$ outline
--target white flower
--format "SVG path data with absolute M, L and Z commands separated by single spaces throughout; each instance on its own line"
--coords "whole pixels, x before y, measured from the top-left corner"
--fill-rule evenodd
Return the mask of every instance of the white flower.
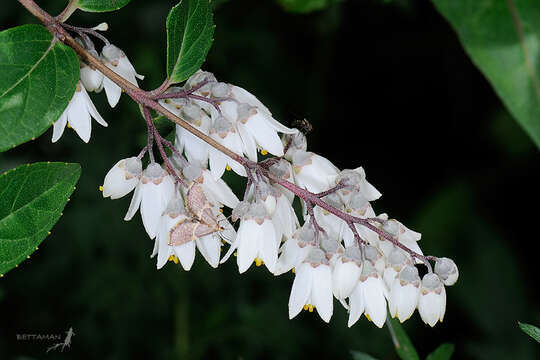
M 332 273 L 332 283 L 334 296 L 338 299 L 344 299 L 350 295 L 358 283 L 362 270 L 362 260 L 360 249 L 356 246 L 345 248 L 345 253 L 335 263 Z
M 240 103 L 237 110 L 238 116 L 238 120 L 237 125 L 244 144 L 245 153 L 248 157 L 253 158 L 253 154 L 256 153 L 257 146 L 276 156 L 284 156 L 284 148 L 278 133 L 279 132 L 290 134 L 297 132 L 297 129 L 290 129 L 284 126 L 275 120 L 266 112 L 258 108 L 245 103 Z
M 390 219 L 383 223 L 382 229 L 394 237 L 393 238 L 398 240 L 401 244 L 405 245 L 408 249 L 413 251 L 421 255 L 423 255 L 422 251 L 417 243 L 421 238 L 421 234 L 417 232 L 411 230 L 407 228 L 400 222 L 394 219 Z M 416 258 L 416 263 L 421 263 L 422 261 Z
M 104 76 L 99 70 L 93 69 L 85 63 L 81 61 L 80 74 L 80 79 L 82 84 L 83 84 L 87 91 L 92 92 L 92 91 L 97 92 L 101 91 L 102 87 L 102 84 Z M 97 51 L 90 49 L 89 52 L 96 57 L 98 57 Z
M 297 151 L 293 155 L 292 159 L 295 176 L 295 181 L 297 185 L 302 187 L 313 193 L 318 193 L 327 190 L 332 187 L 335 183 L 336 178 L 338 174 L 338 169 L 327 159 L 321 156 L 311 152 Z
M 143 224 L 149 236 L 153 239 L 156 235 L 158 223 L 163 212 L 166 208 L 175 191 L 174 182 L 172 176 L 157 163 L 151 163 L 144 171 L 139 183 L 138 183 L 127 213 L 124 220 L 129 221 L 134 215 L 140 207 Z
M 398 276 L 394 280 L 390 292 L 388 303 L 391 316 L 393 317 L 397 316 L 401 323 L 403 322 L 412 316 L 417 306 L 420 292 L 420 278 L 418 274 L 418 271 L 414 266 L 408 265 L 402 269 Z
M 318 249 L 312 249 L 307 258 L 296 270 L 296 275 L 292 287 L 289 300 L 289 318 L 291 319 L 297 315 L 303 308 L 312 312 L 315 307 L 320 316 L 325 322 L 329 322 L 333 312 L 332 279 L 331 270 L 323 252 Z
M 422 285 L 418 305 L 418 309 L 421 317 L 424 322 L 432 327 L 439 321 L 442 321 L 444 317 L 446 306 L 446 294 L 444 286 L 438 276 L 433 273 L 427 273 L 422 280 Z
M 348 324 L 349 327 L 356 323 L 362 314 L 365 313 L 367 318 L 380 328 L 383 326 L 386 319 L 387 309 L 386 299 L 387 295 L 387 290 L 382 280 L 370 262 L 364 262 L 362 273 L 360 280 L 355 288 L 349 297 L 350 310 Z
M 105 177 L 103 187 L 103 197 L 109 197 L 112 199 L 120 198 L 131 192 L 137 185 L 142 174 L 142 161 L 136 157 L 119 160 L 109 171 Z
M 72 127 L 83 141 L 87 143 L 90 139 L 91 135 L 91 116 L 101 125 L 107 127 L 108 125 L 98 112 L 80 81 L 79 81 L 76 87 L 75 94 L 66 108 L 58 120 L 54 123 L 52 141 L 53 143 L 59 140 L 63 133 L 66 125 Z
M 341 182 L 347 186 L 339 191 L 345 203 L 349 202 L 348 196 L 357 192 L 361 194 L 367 201 L 372 201 L 376 200 L 381 197 L 382 194 L 372 185 L 366 180 L 366 175 L 364 170 L 361 166 L 357 168 L 352 170 L 347 169 L 340 172 L 338 179 L 337 178 L 336 182 Z
M 189 162 L 194 163 L 204 168 L 207 167 L 209 152 L 209 145 L 204 141 L 179 125 L 176 125 L 176 139 L 175 144 L 180 152 L 184 151 Z M 180 113 L 181 118 L 188 122 L 197 129 L 207 135 L 208 135 L 211 124 L 211 119 L 202 108 L 193 102 L 189 102 L 181 108 Z
M 210 137 L 239 155 L 242 156 L 243 152 L 243 142 L 238 132 L 231 122 L 223 116 L 219 116 L 214 119 L 214 123 L 210 129 Z M 209 161 L 211 172 L 215 179 L 221 178 L 228 165 L 235 173 L 241 176 L 247 176 L 245 169 L 243 166 L 220 151 L 210 146 L 209 153 Z
M 273 216 L 273 220 L 277 229 L 287 238 L 290 238 L 299 226 L 299 222 L 295 212 L 291 204 L 285 195 L 278 190 L 275 186 L 274 188 L 277 192 L 276 201 L 276 205 L 275 210 Z
M 305 222 L 303 226 L 294 233 L 292 237 L 287 239 L 281 247 L 277 266 L 274 274 L 279 275 L 289 271 L 298 266 L 304 261 L 312 249 L 316 247 L 315 235 L 313 227 L 310 222 Z
M 269 167 L 269 172 L 281 179 L 294 183 L 293 173 L 292 170 L 292 166 L 287 160 L 283 159 L 278 159 L 280 160 Z M 295 194 L 289 190 L 278 184 L 273 185 L 283 194 L 285 195 L 291 204 L 292 204 L 294 200 Z
M 394 280 L 404 267 L 411 264 L 411 262 L 408 256 L 405 252 L 400 249 L 394 247 L 394 248 L 390 253 L 387 258 L 387 264 L 383 276 L 384 281 L 389 290 L 391 288 Z
M 103 47 L 102 52 L 102 60 L 107 67 L 133 84 L 138 86 L 136 78 L 143 79 L 145 76 L 138 75 L 130 62 L 124 53 L 124 52 L 114 45 L 110 44 Z M 103 79 L 103 84 L 107 97 L 109 103 L 111 107 L 115 107 L 119 100 L 122 91 L 120 87 L 110 79 L 106 75 Z
M 448 258 L 438 258 L 435 264 L 435 268 L 434 272 L 436 273 L 446 286 L 450 286 L 454 284 L 457 280 L 459 276 L 459 272 L 457 266 L 454 261 Z
M 255 261 L 258 266 L 264 264 L 270 272 L 274 272 L 277 263 L 278 243 L 276 237 L 276 232 L 274 225 L 263 204 L 259 202 L 250 205 L 241 219 L 240 226 L 237 233 L 236 239 L 221 262 L 226 261 L 235 250 L 238 249 L 237 258 L 237 262 L 240 274 L 245 272 L 251 265 Z M 244 201 L 239 204 L 244 207 Z
M 382 276 L 384 272 L 386 265 L 386 260 L 383 254 L 380 250 L 375 247 L 367 244 L 364 248 L 364 256 L 366 260 L 371 262 L 371 263 L 375 268 L 380 276 Z

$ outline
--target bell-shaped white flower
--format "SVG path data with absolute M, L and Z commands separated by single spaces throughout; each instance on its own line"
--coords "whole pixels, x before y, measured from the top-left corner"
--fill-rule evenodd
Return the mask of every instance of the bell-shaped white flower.
M 348 169 L 341 171 L 336 181 L 337 182 L 342 182 L 346 187 L 340 190 L 340 194 L 343 198 L 345 202 L 349 202 L 348 195 L 353 194 L 356 192 L 360 193 L 367 201 L 372 201 L 376 200 L 381 197 L 382 194 L 372 185 L 366 180 L 366 175 L 364 169 L 361 167 L 351 170 Z
M 459 272 L 457 266 L 453 260 L 448 258 L 438 258 L 435 263 L 435 267 L 434 271 L 439 277 L 443 281 L 444 285 L 449 286 L 453 285 L 457 280 L 459 276 Z
M 180 152 L 184 151 L 189 162 L 196 164 L 204 168 L 207 167 L 209 152 L 209 145 L 201 139 L 177 124 L 176 129 L 176 140 L 175 144 Z M 208 135 L 211 124 L 211 119 L 198 105 L 192 102 L 188 102 L 180 111 L 181 117 L 204 134 Z
M 239 155 L 243 155 L 243 143 L 238 132 L 231 122 L 222 115 L 216 117 L 209 133 L 210 137 Z M 215 179 L 221 178 L 224 172 L 227 167 L 231 168 L 234 172 L 241 176 L 247 176 L 245 169 L 243 166 L 220 151 L 210 146 L 209 153 L 209 161 L 211 172 Z
M 129 222 L 140 207 L 144 228 L 152 240 L 156 235 L 158 225 L 161 215 L 166 208 L 175 191 L 174 181 L 171 175 L 157 163 L 151 163 L 144 171 L 135 191 L 127 213 L 124 219 Z
M 383 276 L 384 281 L 388 289 L 391 289 L 394 281 L 403 268 L 408 265 L 411 265 L 411 261 L 406 253 L 400 249 L 394 247 L 390 254 L 387 258 L 387 264 Z
M 311 192 L 318 193 L 327 190 L 333 186 L 339 171 L 329 160 L 321 156 L 311 152 L 296 151 L 292 158 L 293 168 L 295 175 L 295 181 L 297 185 L 306 189 Z
M 136 157 L 130 157 L 119 161 L 111 168 L 105 177 L 102 189 L 103 193 L 103 197 L 109 197 L 112 199 L 118 199 L 130 193 L 137 185 L 142 174 L 142 161 Z
M 292 237 L 286 240 L 281 247 L 277 266 L 274 274 L 279 275 L 289 271 L 299 266 L 306 258 L 312 249 L 316 248 L 315 230 L 310 222 L 306 221 L 302 227 L 296 230 Z
M 389 310 L 392 317 L 398 317 L 399 321 L 403 322 L 412 316 L 417 306 L 420 293 L 420 278 L 418 274 L 418 270 L 412 265 L 408 265 L 403 268 L 397 277 L 393 281 L 388 300 Z
M 251 154 L 256 151 L 256 147 L 263 149 L 276 156 L 284 156 L 284 149 L 280 138 L 278 132 L 293 134 L 298 131 L 295 129 L 290 129 L 280 124 L 265 112 L 256 107 L 250 105 L 246 103 L 242 103 L 238 105 L 238 126 L 245 148 L 246 154 Z
M 280 179 L 288 181 L 294 183 L 294 179 L 292 170 L 292 166 L 287 160 L 283 159 L 279 159 L 279 161 L 273 164 L 269 168 L 269 172 Z M 283 194 L 285 195 L 291 204 L 292 204 L 294 200 L 295 194 L 289 190 L 278 184 L 273 185 Z
M 143 79 L 145 76 L 138 75 L 123 51 L 114 45 L 110 44 L 103 47 L 102 52 L 102 60 L 107 67 L 133 84 L 138 86 L 136 78 Z M 103 86 L 105 90 L 110 107 L 115 107 L 119 100 L 122 91 L 120 87 L 110 79 L 106 75 L 103 79 Z
M 400 222 L 394 219 L 390 219 L 382 224 L 382 229 L 391 235 L 401 243 L 411 250 L 421 255 L 423 254 L 422 251 L 417 243 L 421 238 L 421 234 L 417 232 L 411 230 L 407 228 Z M 416 258 L 416 263 L 421 263 L 422 261 Z
M 292 287 L 289 300 L 289 318 L 291 319 L 300 313 L 303 308 L 311 312 L 316 309 L 321 318 L 326 322 L 329 322 L 333 313 L 332 278 L 331 269 L 322 250 L 317 249 L 313 249 L 305 260 L 300 264 L 296 270 L 296 275 Z
M 66 125 L 74 129 L 79 136 L 85 143 L 89 142 L 91 135 L 91 120 L 92 116 L 101 126 L 107 127 L 108 125 L 97 111 L 89 96 L 81 82 L 79 81 L 72 99 L 58 120 L 54 123 L 52 141 L 53 143 L 59 140 L 63 133 Z
M 418 309 L 421 317 L 424 322 L 432 327 L 439 321 L 443 322 L 446 306 L 446 292 L 443 284 L 437 275 L 433 273 L 429 273 L 423 276 L 418 307 Z
M 237 248 L 237 262 L 240 274 L 245 272 L 251 265 L 255 261 L 257 265 L 264 264 L 270 272 L 274 272 L 277 263 L 278 245 L 276 238 L 276 231 L 273 223 L 264 206 L 260 201 L 249 205 L 246 212 L 242 216 L 236 239 L 231 246 L 228 252 L 224 257 L 221 262 L 226 261 Z M 238 206 L 244 206 L 243 201 Z
M 344 255 L 337 259 L 333 268 L 332 275 L 332 283 L 334 296 L 339 299 L 344 299 L 350 296 L 350 295 L 358 283 L 362 270 L 362 258 L 360 250 L 357 246 L 352 246 L 345 249 Z
M 361 276 L 357 285 L 349 297 L 349 307 L 350 305 L 348 325 L 350 327 L 357 322 L 363 312 L 367 318 L 380 328 L 384 325 L 386 319 L 387 311 L 386 297 L 388 296 L 387 290 L 382 280 L 375 269 L 370 262 L 364 262 Z
M 274 187 L 276 190 L 277 194 L 275 198 L 276 202 L 275 210 L 273 216 L 273 220 L 277 229 L 287 238 L 290 238 L 299 226 L 299 222 L 295 212 L 291 204 L 287 198 L 278 188 Z
M 104 77 L 102 73 L 97 69 L 93 69 L 85 63 L 81 61 L 80 74 L 80 79 L 85 88 L 89 92 L 100 92 L 102 88 L 103 79 Z M 97 52 L 93 49 L 89 50 L 89 52 L 96 57 L 98 56 Z

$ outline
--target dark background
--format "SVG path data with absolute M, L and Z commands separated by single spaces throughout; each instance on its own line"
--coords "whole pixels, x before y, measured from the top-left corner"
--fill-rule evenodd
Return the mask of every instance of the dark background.
M 448 302 L 445 320 L 433 329 L 423 324 L 417 313 L 404 324 L 422 359 L 442 342 L 456 343 L 455 359 L 534 359 L 540 357 L 539 346 L 517 328 L 517 320 L 540 325 L 538 278 L 538 186 L 540 182 L 538 150 L 508 113 L 487 82 L 465 54 L 453 30 L 428 1 L 349 0 L 310 15 L 289 14 L 272 1 L 231 0 L 218 2 L 215 13 L 215 41 L 203 69 L 214 72 L 218 79 L 244 87 L 259 97 L 282 123 L 289 124 L 295 118 L 308 118 L 315 128 L 309 136 L 310 149 L 332 160 L 339 168 L 365 167 L 369 179 L 384 195 L 373 206 L 378 213 L 386 212 L 424 235 L 420 244 L 426 253 L 454 258 L 460 269 L 460 279 L 455 286 L 447 289 Z M 0 359 L 86 358 L 99 359 L 284 359 L 313 358 L 350 359 L 349 350 L 362 350 L 382 359 L 396 359 L 387 329 L 378 329 L 363 318 L 349 330 L 346 311 L 336 302 L 331 324 L 326 324 L 316 315 L 305 312 L 288 321 L 287 304 L 293 274 L 274 277 L 263 268 L 253 267 L 241 277 L 233 260 L 214 270 L 199 255 L 192 270 L 187 273 L 171 263 L 158 272 L 150 255 L 152 247 L 138 215 L 129 223 L 122 221 L 131 196 L 115 201 L 103 200 L 98 188 L 110 167 L 119 159 L 136 155 L 145 142 L 145 128 L 136 106 L 124 95 L 115 110 L 108 108 L 104 94 L 91 95 L 109 127 L 105 129 L 94 123 L 91 142 L 87 146 L 69 129 L 57 144 L 50 144 L 51 130 L 35 141 L 0 155 L 0 172 L 22 163 L 46 160 L 80 162 L 83 174 L 62 218 L 33 256 L 0 280 Z M 123 49 L 145 80 L 139 84 L 146 89 L 156 88 L 163 81 L 165 65 L 165 18 L 174 1 L 134 1 L 122 11 L 103 14 L 76 13 L 69 23 L 92 26 L 106 20 L 109 24 L 108 39 Z M 48 341 L 17 341 L 16 334 L 41 333 L 63 333 L 71 326 L 76 333 L 69 351 L 44 354 Z M 1 29 L 35 21 L 16 1 L 4 1 L 0 15 Z M 64 1 L 37 1 L 53 14 L 61 11 Z

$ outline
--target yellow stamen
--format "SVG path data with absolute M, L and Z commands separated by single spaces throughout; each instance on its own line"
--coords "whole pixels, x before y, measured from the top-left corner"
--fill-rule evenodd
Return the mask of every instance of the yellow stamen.
M 178 264 L 179 260 L 177 256 L 175 255 L 170 255 L 168 259 L 170 261 L 175 262 L 173 263 Z
M 223 239 L 221 239 L 222 244 L 226 244 L 226 241 Z
M 234 253 L 235 258 L 237 256 L 238 254 L 238 253 L 236 250 Z
M 103 186 L 99 186 L 99 191 L 102 192 L 103 192 Z
M 371 322 L 372 321 L 367 313 L 364 314 L 367 319 Z
M 292 273 L 295 273 L 295 267 L 294 267 L 291 269 Z
M 264 149 L 261 150 L 261 155 L 263 155 L 263 156 L 268 154 L 268 151 Z
M 227 163 L 226 168 L 226 170 L 229 171 L 231 170 L 231 168 Z
M 314 307 L 316 306 L 310 305 L 308 311 L 310 312 L 314 312 L 312 311 L 316 308 Z
M 258 257 L 256 258 L 255 259 L 255 263 L 257 267 L 258 267 L 264 264 L 264 261 Z
M 223 209 L 221 207 L 219 210 L 220 213 L 223 213 Z
M 68 128 L 72 128 L 69 122 L 68 121 L 67 126 Z

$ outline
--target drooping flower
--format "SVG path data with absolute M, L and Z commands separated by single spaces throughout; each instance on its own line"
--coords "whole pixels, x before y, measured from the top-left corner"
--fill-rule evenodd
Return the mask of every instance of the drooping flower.
M 289 300 L 289 318 L 291 319 L 300 313 L 302 309 L 308 310 L 311 312 L 316 309 L 321 318 L 328 323 L 333 313 L 332 277 L 331 269 L 322 250 L 316 249 L 312 249 L 305 260 L 300 264 L 296 270 L 296 275 L 292 287 Z
M 89 142 L 91 135 L 91 118 L 93 118 L 102 126 L 107 127 L 108 125 L 98 112 L 81 82 L 79 81 L 76 87 L 75 93 L 69 104 L 60 117 L 53 125 L 53 132 L 52 141 L 53 143 L 59 140 L 63 133 L 66 126 L 73 128 L 79 136 L 85 143 Z
M 110 44 L 103 47 L 102 52 L 102 60 L 107 67 L 133 84 L 138 86 L 136 78 L 144 79 L 144 76 L 137 74 L 135 69 L 122 50 L 114 45 Z M 107 95 L 107 99 L 111 107 L 115 107 L 119 101 L 122 90 L 119 86 L 106 76 L 103 79 L 103 86 Z
M 150 163 L 143 173 L 140 180 L 135 189 L 134 194 L 127 213 L 123 220 L 130 221 L 140 207 L 144 228 L 152 240 L 156 235 L 157 229 L 160 218 L 174 194 L 175 190 L 174 182 L 171 175 L 157 163 Z
M 432 273 L 429 273 L 423 276 L 418 305 L 418 309 L 421 317 L 424 322 L 432 327 L 439 321 L 442 321 L 444 317 L 446 306 L 446 294 L 444 286 L 442 282 L 436 274 Z
M 343 256 L 339 257 L 335 263 L 332 273 L 332 283 L 334 296 L 338 299 L 344 299 L 350 296 L 350 295 L 358 283 L 362 270 L 362 256 L 358 246 L 352 246 L 345 249 Z
M 295 183 L 299 186 L 304 188 L 313 193 L 318 193 L 330 189 L 334 184 L 339 171 L 329 160 L 312 152 L 296 151 L 292 157 L 292 162 L 293 166 Z
M 109 197 L 112 199 L 118 199 L 130 193 L 137 185 L 142 174 L 142 161 L 136 157 L 119 160 L 109 171 L 105 177 L 103 187 L 103 197 Z
M 444 285 L 449 286 L 453 285 L 457 280 L 459 276 L 459 272 L 457 266 L 453 260 L 448 258 L 438 258 L 435 263 L 435 267 L 434 271 L 439 277 L 443 281 Z
M 401 323 L 403 322 L 412 316 L 417 306 L 420 293 L 420 278 L 418 274 L 418 271 L 414 266 L 408 265 L 403 268 L 399 274 L 394 280 L 391 287 L 388 301 L 390 313 L 392 317 L 397 317 Z
M 259 201 L 254 203 L 248 204 L 244 201 L 237 206 L 233 212 L 233 221 L 236 216 L 241 218 L 240 224 L 235 240 L 221 262 L 226 261 L 235 250 L 238 250 L 237 255 L 237 261 L 239 272 L 243 274 L 251 265 L 255 261 L 257 265 L 264 264 L 270 272 L 274 272 L 277 263 L 278 247 L 277 235 L 272 220 L 263 204 Z M 237 216 L 236 212 L 241 212 Z

